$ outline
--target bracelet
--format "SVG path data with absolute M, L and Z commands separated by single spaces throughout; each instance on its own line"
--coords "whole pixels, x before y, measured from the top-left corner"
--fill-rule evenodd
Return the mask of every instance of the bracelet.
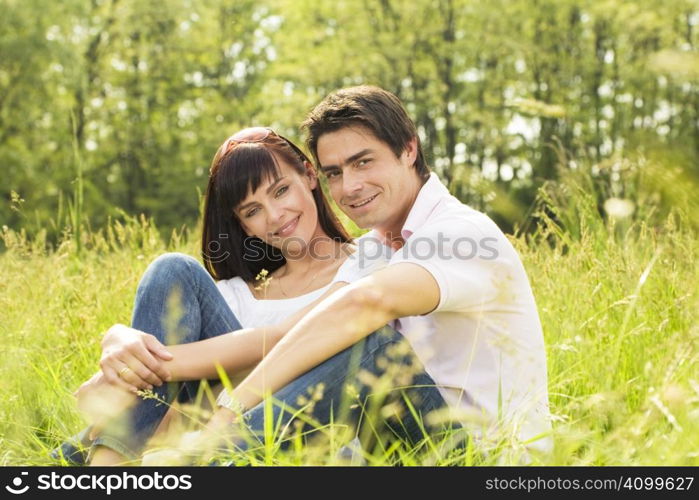
M 218 406 L 226 408 L 232 411 L 235 415 L 240 416 L 244 414 L 246 409 L 244 405 L 236 399 L 231 396 L 225 388 L 224 388 L 218 396 L 216 401 Z

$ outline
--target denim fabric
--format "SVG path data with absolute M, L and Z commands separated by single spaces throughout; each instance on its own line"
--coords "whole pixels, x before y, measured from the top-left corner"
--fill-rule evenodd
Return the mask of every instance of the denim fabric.
M 295 410 L 305 406 L 303 399 L 311 400 L 315 388 L 316 399 L 298 420 L 311 416 L 320 425 L 333 421 L 345 421 L 358 428 L 366 446 L 385 430 L 392 436 L 414 442 L 425 436 L 423 430 L 404 401 L 408 399 L 421 417 L 446 405 L 431 378 L 423 370 L 401 335 L 390 327 L 384 327 L 305 373 L 273 395 L 274 424 L 285 426 L 293 419 Z M 183 254 L 169 253 L 159 257 L 148 267 L 138 287 L 131 327 L 153 334 L 165 345 L 187 343 L 209 338 L 242 328 L 205 269 L 193 258 Z M 93 443 L 87 439 L 89 429 L 84 430 L 52 452 L 53 459 L 62 458 L 74 465 L 85 464 L 90 447 L 101 445 L 111 448 L 129 458 L 137 457 L 165 415 L 167 406 L 152 399 L 140 399 L 137 403 L 106 428 Z M 158 397 L 169 402 L 174 400 L 187 401 L 196 395 L 199 381 L 181 383 L 169 383 L 153 389 Z M 389 402 L 399 415 L 399 419 L 386 418 L 383 411 L 380 428 L 372 420 L 372 432 L 367 432 L 363 424 L 370 420 L 362 416 L 364 410 L 374 414 Z M 262 403 L 245 414 L 245 422 L 254 435 L 261 436 L 264 425 L 264 407 Z M 388 387 L 393 389 L 386 394 L 378 393 L 371 381 L 388 376 Z M 302 429 L 310 433 L 316 426 L 305 423 Z M 236 443 L 238 448 L 248 448 L 250 441 Z M 436 430 L 428 426 L 425 430 L 430 434 Z M 349 398 L 348 383 L 353 389 Z
M 440 424 L 432 425 L 426 417 L 429 413 L 446 407 L 446 403 L 430 376 L 426 373 L 402 335 L 392 328 L 386 326 L 310 370 L 275 393 L 272 398 L 271 413 L 273 425 L 290 433 L 302 432 L 305 440 L 312 439 L 318 428 L 332 421 L 352 426 L 365 450 L 369 450 L 379 441 L 385 446 L 395 439 L 400 439 L 413 446 L 428 435 L 432 436 L 448 428 Z M 252 436 L 237 440 L 232 448 L 246 450 L 262 445 L 265 414 L 264 402 L 244 414 L 245 426 Z M 292 439 L 284 440 L 284 435 L 277 432 L 276 436 L 282 449 L 288 448 Z M 291 423 L 296 418 L 300 429 Z

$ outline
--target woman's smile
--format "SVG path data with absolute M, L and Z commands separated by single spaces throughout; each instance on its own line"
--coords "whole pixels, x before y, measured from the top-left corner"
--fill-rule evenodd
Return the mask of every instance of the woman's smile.
M 279 229 L 273 233 L 273 236 L 284 237 L 288 236 L 293 233 L 297 226 L 298 226 L 298 222 L 300 218 L 300 215 L 284 225 Z

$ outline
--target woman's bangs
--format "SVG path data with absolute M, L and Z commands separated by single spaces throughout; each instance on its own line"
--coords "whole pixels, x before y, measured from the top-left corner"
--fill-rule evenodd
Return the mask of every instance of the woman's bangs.
M 273 154 L 260 144 L 241 144 L 223 160 L 217 173 L 217 183 L 219 187 L 217 193 L 219 201 L 234 209 L 247 197 L 249 193 L 254 193 L 264 182 L 278 179 L 281 175 L 279 167 Z

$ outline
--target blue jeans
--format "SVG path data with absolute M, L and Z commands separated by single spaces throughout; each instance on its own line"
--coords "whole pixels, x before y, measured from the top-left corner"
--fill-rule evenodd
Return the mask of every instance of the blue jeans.
M 414 443 L 439 429 L 421 426 L 422 416 L 446 405 L 434 382 L 420 366 L 401 334 L 388 327 L 384 327 L 305 373 L 273 395 L 274 423 L 284 425 L 296 417 L 300 421 L 309 417 L 318 425 L 341 419 L 355 425 L 367 422 L 365 410 L 378 404 L 391 403 L 401 418 L 395 419 L 381 417 L 381 426 L 393 436 Z M 218 336 L 242 328 L 209 275 L 195 258 L 182 254 L 167 253 L 154 260 L 143 275 L 137 291 L 131 326 L 153 335 L 166 345 L 188 343 Z M 139 399 L 137 403 L 107 425 L 93 442 L 88 439 L 88 428 L 52 452 L 54 458 L 62 457 L 71 464 L 85 464 L 88 449 L 99 445 L 110 448 L 129 458 L 137 457 L 164 417 L 169 407 L 153 399 Z M 199 380 L 181 383 L 167 383 L 153 389 L 158 398 L 169 402 L 191 400 L 198 392 Z M 263 403 L 245 413 L 245 420 L 252 434 L 260 435 L 264 426 L 264 407 Z M 392 390 L 378 394 L 367 379 L 375 380 L 380 377 L 389 377 Z M 323 383 L 322 391 L 316 390 L 316 399 L 302 417 L 294 416 L 295 410 L 304 405 L 303 399 L 312 399 L 309 393 Z M 351 384 L 354 389 L 351 399 L 347 397 L 347 384 Z M 406 402 L 406 398 L 420 416 L 416 419 Z M 303 430 L 310 430 L 312 426 L 305 422 Z M 376 422 L 370 422 L 372 429 L 377 430 Z

